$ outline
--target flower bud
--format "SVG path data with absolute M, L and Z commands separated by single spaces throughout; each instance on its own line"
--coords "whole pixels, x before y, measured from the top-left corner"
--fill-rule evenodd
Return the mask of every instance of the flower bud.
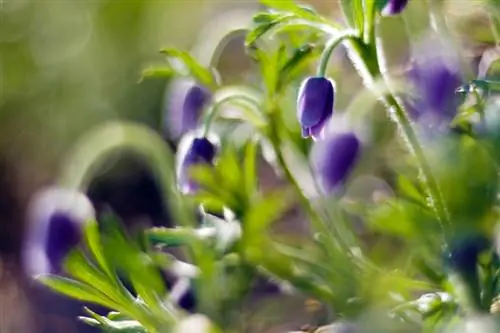
M 80 242 L 82 237 L 82 229 L 85 222 L 95 218 L 94 209 L 89 199 L 82 193 L 68 189 L 54 188 L 48 188 L 37 193 L 32 200 L 28 212 L 28 232 L 24 252 L 24 262 L 26 271 L 30 275 L 34 275 L 60 272 L 65 258 Z
M 186 145 L 187 149 L 179 155 L 177 172 L 178 176 L 178 184 L 181 191 L 186 194 L 195 192 L 200 187 L 192 178 L 190 174 L 192 166 L 203 165 L 213 165 L 215 156 L 217 152 L 217 147 L 207 137 L 187 137 Z
M 319 138 L 327 122 L 331 117 L 333 113 L 334 103 L 335 86 L 333 81 L 324 77 L 310 77 L 304 80 L 299 90 L 297 105 L 297 115 L 301 128 L 303 138 L 310 137 L 314 139 Z
M 199 120 L 205 108 L 211 100 L 211 94 L 209 90 L 192 79 L 187 79 L 183 78 L 173 82 L 167 95 L 167 114 L 164 125 L 169 132 L 173 139 L 178 139 L 184 134 L 197 128 Z
M 311 159 L 312 168 L 319 183 L 325 193 L 331 193 L 335 191 L 345 183 L 353 169 L 359 157 L 361 145 L 355 134 L 348 132 L 349 133 L 335 134 L 322 141 L 318 141 L 313 148 Z
M 378 1 L 380 6 L 381 10 L 380 12 L 382 16 L 391 16 L 396 15 L 401 13 L 408 3 L 409 0 L 386 0 L 384 1 Z
M 460 103 L 459 97 L 456 93 L 457 88 L 462 84 L 463 78 L 459 60 L 451 45 L 441 38 L 436 36 L 428 36 L 414 46 L 412 67 L 408 74 L 408 79 L 414 90 L 415 98 L 411 101 L 407 101 L 407 108 L 411 117 L 421 123 L 427 126 L 434 126 L 447 125 L 455 116 Z

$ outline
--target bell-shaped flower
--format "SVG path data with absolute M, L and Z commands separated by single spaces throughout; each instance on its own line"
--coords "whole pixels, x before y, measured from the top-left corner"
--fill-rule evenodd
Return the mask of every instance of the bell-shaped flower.
M 164 121 L 164 125 L 170 136 L 176 140 L 186 133 L 197 128 L 199 119 L 201 118 L 204 108 L 210 103 L 212 96 L 211 92 L 205 87 L 192 79 L 181 78 L 172 83 L 166 96 L 166 115 Z
M 23 257 L 25 269 L 28 275 L 33 275 L 61 272 L 64 260 L 71 250 L 78 246 L 82 238 L 85 222 L 95 218 L 95 212 L 91 202 L 83 193 L 72 190 L 53 187 L 43 190 L 35 194 L 28 209 L 27 234 Z
M 325 140 L 318 141 L 313 148 L 311 155 L 311 162 L 312 168 L 318 183 L 322 190 L 327 194 L 334 193 L 344 185 L 355 166 L 360 154 L 361 149 L 361 145 L 360 141 L 354 133 L 348 132 L 329 135 Z
M 216 144 L 214 143 L 206 137 L 198 137 L 191 135 L 189 135 L 184 138 L 179 152 L 177 164 L 177 169 L 178 185 L 181 191 L 186 194 L 194 193 L 199 187 L 198 183 L 192 178 L 191 171 L 194 166 L 203 165 L 213 165 L 216 154 L 218 149 Z
M 413 89 L 413 98 L 406 101 L 406 108 L 412 119 L 425 126 L 436 127 L 447 126 L 454 117 L 461 102 L 460 97 L 456 92 L 463 82 L 463 75 L 461 70 L 460 61 L 455 50 L 449 42 L 438 36 L 428 36 L 415 45 L 412 52 L 413 58 L 412 65 L 408 75 L 408 80 Z
M 384 1 L 379 1 L 381 10 L 380 12 L 382 16 L 391 16 L 396 15 L 401 13 L 407 5 L 409 1 L 410 0 L 386 0 Z
M 332 80 L 324 77 L 309 77 L 303 81 L 299 90 L 297 102 L 297 115 L 301 128 L 303 138 L 310 137 L 316 139 L 320 138 L 324 128 L 333 113 L 335 92 L 335 85 Z

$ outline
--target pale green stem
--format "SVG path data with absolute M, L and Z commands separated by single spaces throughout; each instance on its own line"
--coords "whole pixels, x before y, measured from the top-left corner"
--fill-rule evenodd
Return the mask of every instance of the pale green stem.
M 94 176 L 108 161 L 110 157 L 118 153 L 132 153 L 145 160 L 160 183 L 163 192 L 163 197 L 178 223 L 182 225 L 190 225 L 192 219 L 186 212 L 186 203 L 177 188 L 175 169 L 171 166 L 175 165 L 175 155 L 160 136 L 145 126 L 132 123 L 116 121 L 99 126 L 88 133 L 72 150 L 61 171 L 58 183 L 62 186 L 86 192 Z
M 174 165 L 175 158 L 173 153 L 161 137 L 153 131 L 144 126 L 126 122 L 112 122 L 99 126 L 91 131 L 81 140 L 74 147 L 62 169 L 58 183 L 63 187 L 77 190 L 85 193 L 93 178 L 109 160 L 110 157 L 118 153 L 130 152 L 145 160 L 157 178 L 163 193 L 163 197 L 176 222 L 182 225 L 190 225 L 192 220 L 188 213 L 194 210 L 189 210 L 181 195 L 177 189 Z M 157 324 L 145 319 L 150 317 L 140 315 L 146 327 L 153 327 Z
M 450 223 L 449 216 L 438 183 L 434 177 L 430 166 L 425 156 L 424 151 L 408 116 L 404 109 L 398 102 L 396 98 L 390 93 L 380 97 L 391 115 L 395 120 L 401 130 L 404 140 L 407 144 L 410 151 L 416 158 L 422 178 L 422 182 L 431 201 L 431 205 L 443 227 Z M 368 46 L 358 40 L 352 44 L 355 53 L 361 62 L 365 65 L 371 81 L 378 77 L 384 78 L 379 67 L 379 57 L 374 44 Z
M 330 58 L 334 50 L 342 43 L 347 40 L 357 38 L 357 33 L 350 31 L 341 34 L 336 36 L 330 39 L 325 48 L 321 56 L 317 72 L 317 76 L 323 77 L 325 76 Z
M 258 100 L 257 102 L 254 98 L 242 93 L 238 95 L 231 95 L 221 99 L 212 105 L 207 113 L 206 118 L 204 122 L 204 135 L 207 136 L 210 131 L 210 128 L 213 122 L 219 115 L 221 110 L 223 110 L 222 105 L 230 102 L 240 100 L 251 104 L 259 108 Z M 254 116 L 256 115 L 251 115 Z

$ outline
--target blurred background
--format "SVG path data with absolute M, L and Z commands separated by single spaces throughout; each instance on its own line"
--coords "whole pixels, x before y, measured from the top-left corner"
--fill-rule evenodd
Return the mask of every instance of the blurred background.
M 253 14 L 261 8 L 257 0 L 40 0 L 0 0 L 0 333 L 77 332 L 91 332 L 87 327 L 77 323 L 75 318 L 81 311 L 82 305 L 64 299 L 34 286 L 23 274 L 19 259 L 24 229 L 25 210 L 30 197 L 36 189 L 53 181 L 64 155 L 79 136 L 92 126 L 110 119 L 125 119 L 140 122 L 162 131 L 161 123 L 167 80 L 151 79 L 139 82 L 141 71 L 152 64 L 161 64 L 164 60 L 157 50 L 167 46 L 196 51 L 195 55 L 205 62 L 211 55 L 211 50 L 225 31 L 249 24 Z M 494 45 L 481 1 L 469 0 L 432 1 L 435 5 L 443 5 L 449 25 L 463 47 L 465 61 L 476 65 L 483 51 Z M 384 20 L 380 30 L 385 39 L 384 49 L 391 69 L 396 69 L 408 60 L 408 38 L 405 26 L 416 36 L 428 27 L 427 1 L 413 0 L 404 16 Z M 246 57 L 241 37 L 235 37 L 224 50 L 217 66 L 225 83 L 243 82 L 256 75 L 255 65 Z M 369 172 L 380 176 L 388 166 L 384 154 L 393 137 L 393 128 L 385 120 L 383 112 L 375 112 L 372 116 L 364 118 L 367 133 L 380 144 L 363 163 L 370 165 Z M 331 75 L 342 83 L 336 103 L 339 110 L 343 110 L 362 83 L 340 51 L 332 60 Z M 340 18 L 337 0 L 306 1 L 326 16 Z M 155 199 L 136 192 L 118 200 L 123 203 L 136 195 L 143 198 L 144 210 Z M 290 94 L 290 116 L 294 117 L 294 95 Z M 138 173 L 131 172 L 126 178 L 133 182 Z M 268 173 L 263 182 L 273 183 L 272 174 Z

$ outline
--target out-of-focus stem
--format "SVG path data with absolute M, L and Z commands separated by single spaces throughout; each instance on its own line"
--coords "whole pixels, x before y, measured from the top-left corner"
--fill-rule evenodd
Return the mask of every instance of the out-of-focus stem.
M 410 151 L 416 158 L 422 178 L 422 182 L 431 201 L 431 205 L 443 227 L 449 223 L 449 216 L 438 183 L 435 178 L 425 156 L 424 151 L 420 142 L 406 112 L 392 93 L 388 94 L 384 94 L 381 98 L 392 118 L 394 118 L 401 131 L 404 140 L 407 144 Z M 357 59 L 353 59 L 357 64 L 362 63 L 366 68 L 365 75 L 370 76 L 364 78 L 365 82 L 373 82 L 375 78 L 380 77 L 384 78 L 381 72 L 380 65 L 380 59 L 375 44 L 365 44 L 362 40 L 358 39 L 351 43 L 352 49 Z

